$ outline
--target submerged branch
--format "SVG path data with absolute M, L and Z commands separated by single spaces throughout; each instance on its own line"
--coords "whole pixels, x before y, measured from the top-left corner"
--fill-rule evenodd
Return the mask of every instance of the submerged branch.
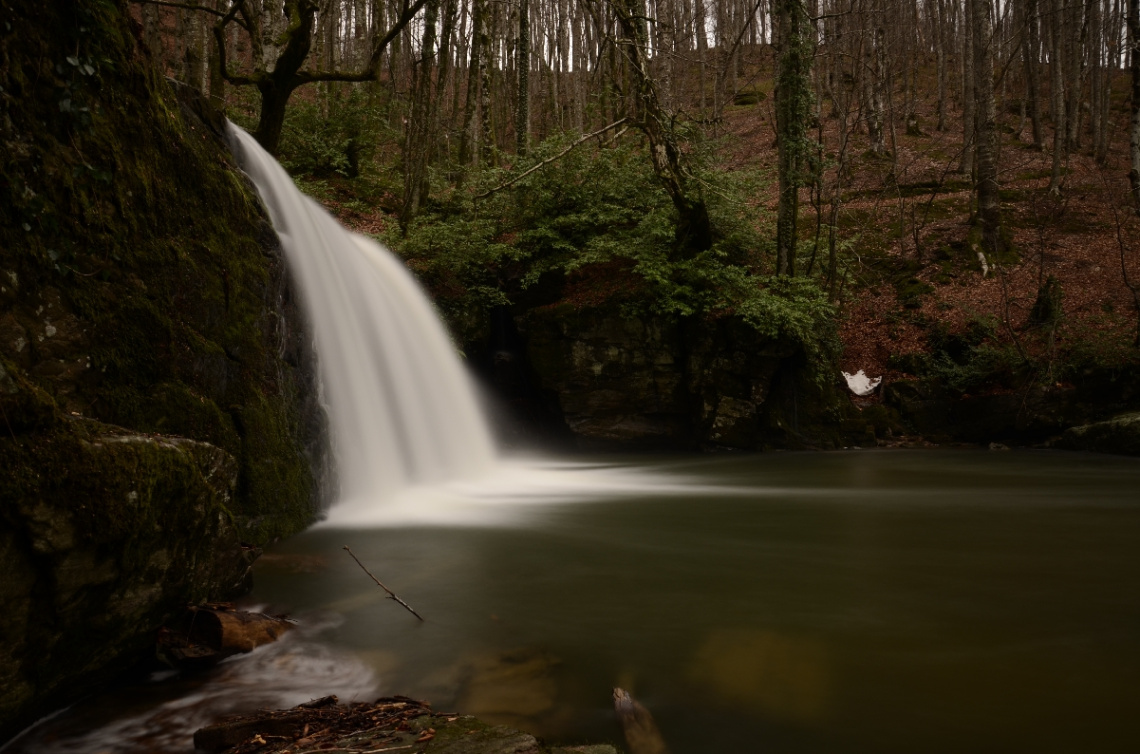
M 426 620 L 421 616 L 410 606 L 372 574 L 346 544 L 343 548 L 357 563 L 372 580 L 386 592 L 389 597 L 397 602 L 421 621 Z

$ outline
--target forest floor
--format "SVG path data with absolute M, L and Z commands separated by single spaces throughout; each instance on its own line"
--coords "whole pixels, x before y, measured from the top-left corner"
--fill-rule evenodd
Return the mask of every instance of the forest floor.
M 1051 369 L 1052 361 L 1110 364 L 1134 359 L 1139 301 L 1129 287 L 1140 288 L 1140 222 L 1129 198 L 1127 115 L 1122 100 L 1114 110 L 1107 161 L 1102 166 L 1091 156 L 1089 129 L 1082 134 L 1084 145 L 1065 160 L 1060 195 L 1049 194 L 1053 153 L 1033 147 L 1028 119 L 1021 134 L 1014 133 L 1021 119 L 1014 99 L 999 120 L 1001 209 L 1013 252 L 987 261 L 985 271 L 970 240 L 974 202 L 971 177 L 958 171 L 962 147 L 962 121 L 956 107 L 948 108 L 944 131 L 937 131 L 936 101 L 916 101 L 919 132 L 908 134 L 902 123 L 885 127 L 888 156 L 872 156 L 864 124 L 852 116 L 848 122 L 850 167 L 844 173 L 838 222 L 845 282 L 841 300 L 842 368 L 892 380 L 906 375 L 906 355 L 928 351 L 932 335 L 963 332 L 981 322 L 996 339 Z M 733 136 L 731 162 L 776 169 L 774 114 L 770 97 L 753 106 L 727 108 L 724 127 Z M 1042 285 L 1052 275 L 1063 290 L 1061 315 L 1053 327 L 1030 321 Z M 804 190 L 801 207 L 801 240 L 822 238 L 825 256 L 829 196 L 818 209 Z M 833 163 L 842 125 L 830 102 L 824 104 L 821 130 L 827 159 Z M 776 197 L 774 189 L 761 203 L 775 217 Z M 1043 141 L 1051 147 L 1053 133 L 1046 118 Z M 825 173 L 825 186 L 835 185 L 835 169 Z

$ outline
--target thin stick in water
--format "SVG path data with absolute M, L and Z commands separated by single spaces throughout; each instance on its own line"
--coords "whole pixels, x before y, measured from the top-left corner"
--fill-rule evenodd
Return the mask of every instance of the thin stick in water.
M 405 602 L 371 573 L 350 549 L 346 544 L 343 548 L 357 563 L 372 580 L 386 592 L 389 597 L 397 602 L 421 621 L 426 620 L 421 616 L 410 606 Z

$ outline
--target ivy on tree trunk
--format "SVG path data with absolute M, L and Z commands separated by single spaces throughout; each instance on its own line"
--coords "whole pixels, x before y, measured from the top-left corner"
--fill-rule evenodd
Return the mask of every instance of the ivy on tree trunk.
M 799 188 L 805 184 L 814 148 L 806 133 L 811 120 L 814 98 L 810 75 L 813 50 L 809 37 L 810 23 L 801 0 L 779 0 L 774 6 L 779 55 L 775 94 L 776 106 L 779 197 L 778 201 L 776 242 L 778 275 L 794 275 L 798 226 Z

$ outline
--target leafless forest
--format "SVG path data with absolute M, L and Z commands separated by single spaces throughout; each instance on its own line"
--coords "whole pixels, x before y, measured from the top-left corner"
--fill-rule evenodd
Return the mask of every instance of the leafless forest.
M 704 193 L 688 164 L 694 137 L 715 145 L 722 169 L 759 169 L 770 177 L 769 188 L 749 198 L 774 241 L 769 266 L 775 274 L 812 276 L 844 310 L 846 363 L 891 371 L 890 356 L 918 348 L 933 319 L 958 327 L 983 314 L 999 321 L 996 335 L 1021 352 L 1078 342 L 1091 330 L 1134 339 L 1140 287 L 1135 209 L 1140 189 L 1140 3 L 1134 0 L 402 0 L 211 0 L 183 2 L 133 1 L 143 39 L 168 73 L 251 117 L 259 141 L 276 151 L 288 108 L 299 102 L 330 102 L 352 90 L 384 103 L 388 137 L 372 157 L 401 178 L 380 207 L 341 213 L 366 229 L 412 220 L 433 195 L 461 190 L 473 170 L 534 168 L 527 151 L 553 136 L 575 135 L 572 145 L 598 149 L 618 138 L 640 139 L 678 216 L 678 255 L 698 253 L 710 244 Z M 1027 331 L 1042 303 L 1050 276 L 1064 287 L 1041 339 Z

